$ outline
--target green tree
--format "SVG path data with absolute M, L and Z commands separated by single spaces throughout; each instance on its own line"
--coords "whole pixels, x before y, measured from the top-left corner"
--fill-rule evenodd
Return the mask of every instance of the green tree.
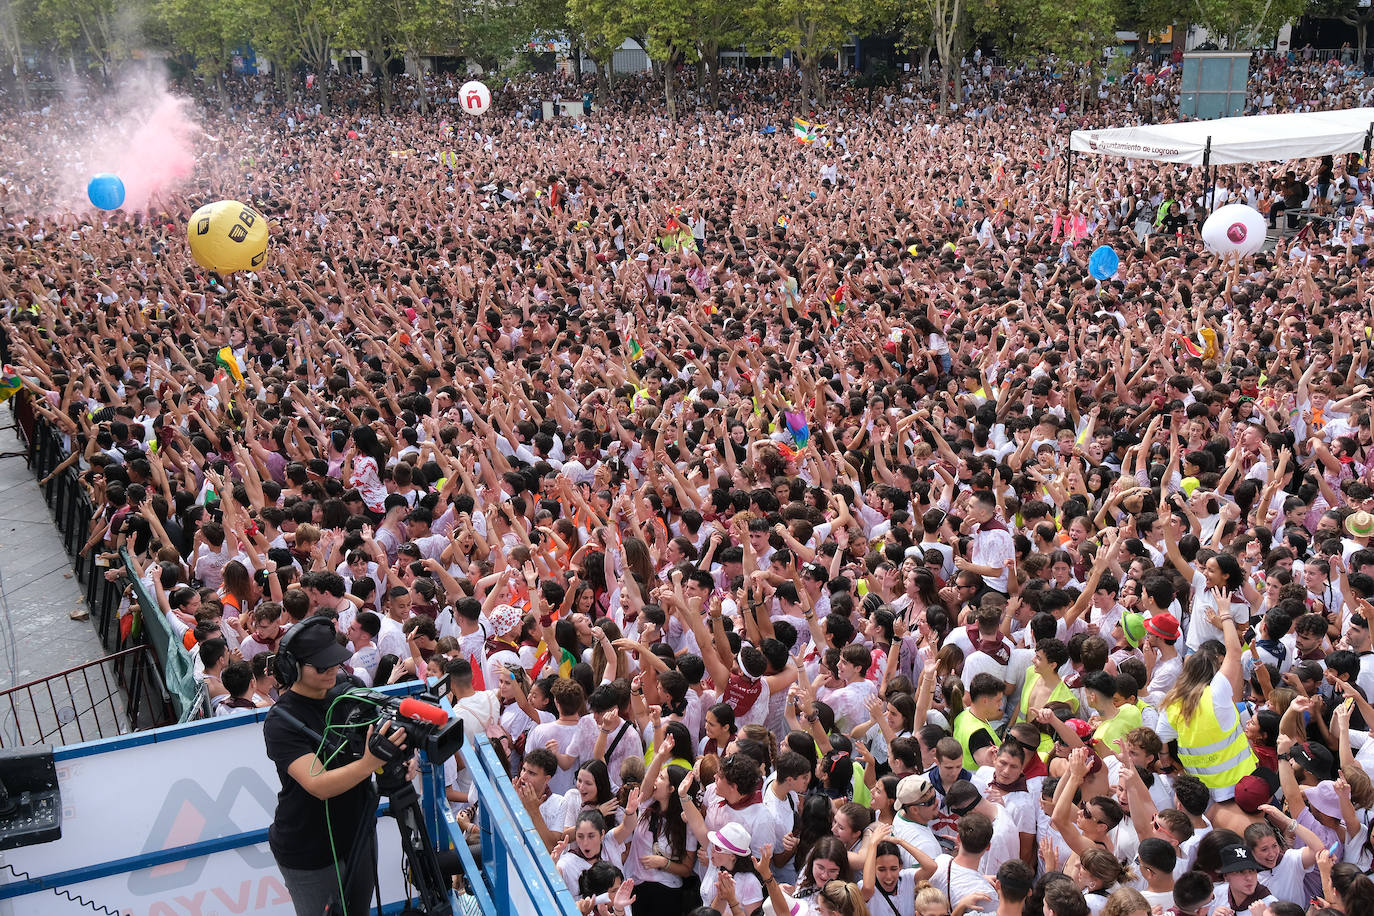
M 1003 0 L 997 14 L 1012 36 L 1009 47 L 1011 57 L 1027 60 L 1052 55 L 1072 70 L 1086 69 L 1087 78 L 1078 80 L 1079 110 L 1086 106 L 1088 92 L 1092 90 L 1104 69 L 1104 50 L 1113 43 L 1121 6 L 1120 0 Z
M 820 61 L 836 54 L 850 37 L 863 32 L 881 19 L 882 7 L 874 0 L 856 0 L 849 2 L 834 0 L 761 0 L 755 8 L 758 28 L 755 41 L 762 41 L 774 54 L 790 50 L 800 71 L 802 100 L 804 104 L 814 97 L 821 108 L 827 104 L 819 74 Z
M 116 63 L 130 58 L 134 50 L 146 47 L 143 24 L 155 16 L 147 0 L 38 0 L 32 11 L 34 29 L 51 40 L 51 46 L 73 54 L 83 54 L 108 80 Z
M 325 115 L 329 113 L 329 93 L 334 50 L 339 24 L 336 12 L 325 0 L 255 0 L 260 3 L 265 2 L 273 14 L 280 17 L 294 38 L 295 56 L 314 72 L 318 104 Z
M 698 27 L 695 39 L 697 53 L 706 77 L 706 86 L 710 102 L 713 107 L 719 103 L 719 58 L 721 48 L 737 45 L 748 37 L 748 24 L 747 9 L 732 0 L 699 0 L 696 12 Z
M 223 77 L 229 67 L 234 48 L 249 40 L 249 23 L 245 8 L 238 0 L 160 0 L 158 10 L 161 21 L 167 31 L 172 48 L 190 55 L 194 61 L 196 71 L 204 78 L 215 83 L 222 109 L 228 107 L 227 88 Z
M 1374 5 L 1363 5 L 1357 0 L 1316 0 L 1308 10 L 1308 14 L 1319 18 L 1338 20 L 1355 28 L 1357 37 L 1357 62 L 1362 62 L 1367 48 L 1367 31 L 1370 23 L 1374 21 Z
M 288 13 L 284 4 L 280 6 L 273 0 L 239 0 L 243 5 L 244 16 L 248 24 L 254 50 L 258 56 L 271 62 L 274 74 L 289 103 L 294 102 L 295 88 L 291 73 L 302 59 L 300 42 L 295 30 L 295 17 Z
M 1137 31 L 1143 40 L 1150 35 L 1160 35 L 1170 26 L 1183 27 L 1188 23 L 1194 11 L 1190 0 L 1123 0 L 1123 6 L 1120 12 L 1120 17 L 1123 23 Z
M 882 9 L 878 10 L 879 19 L 894 23 L 893 28 L 902 35 L 904 47 L 922 50 L 922 80 L 928 79 L 931 51 L 938 57 L 939 109 L 942 114 L 948 111 L 951 89 L 958 95 L 961 76 L 959 66 L 970 29 L 970 20 L 976 17 L 986 18 L 991 0 L 919 0 L 915 3 L 887 8 L 885 18 Z
M 25 77 L 26 67 L 24 56 L 25 36 L 20 26 L 21 13 L 17 8 L 20 4 L 12 0 L 0 0 L 0 40 L 4 46 L 4 53 L 16 77 L 17 91 L 24 106 L 28 107 L 29 99 L 28 83 Z
M 486 71 L 498 69 L 515 55 L 534 36 L 541 33 L 565 33 L 567 24 L 567 4 L 562 0 L 470 0 L 458 7 L 455 40 L 467 59 L 476 62 Z
M 639 23 L 638 12 L 622 0 L 567 0 L 567 20 L 570 34 L 596 65 L 598 90 L 603 96 L 609 92 L 613 71 L 614 52 L 625 40 L 634 36 Z
M 1285 24 L 1298 18 L 1306 9 L 1308 0 L 1194 0 L 1191 19 L 1231 49 L 1244 50 L 1267 45 L 1274 41 L 1280 28 Z
M 698 23 L 694 20 L 693 9 L 697 4 L 690 0 L 648 0 L 635 5 L 631 28 L 637 33 L 647 34 L 647 49 L 651 59 L 657 64 L 664 82 L 664 96 L 669 119 L 675 119 L 677 114 L 676 75 L 677 67 L 696 59 L 698 53 L 695 41 Z
M 1004 5 L 1005 15 L 1013 30 L 1010 49 L 1013 56 L 1024 59 L 1031 59 L 1047 54 L 1075 64 L 1099 63 L 1102 59 L 1104 49 L 1112 43 L 1120 8 L 1117 0 L 1007 0 Z
M 335 5 L 334 15 L 338 24 L 337 38 L 341 46 L 366 52 L 371 65 L 378 68 L 381 102 L 384 110 L 389 112 L 393 106 L 394 95 L 390 65 L 403 57 L 393 0 L 342 0 Z

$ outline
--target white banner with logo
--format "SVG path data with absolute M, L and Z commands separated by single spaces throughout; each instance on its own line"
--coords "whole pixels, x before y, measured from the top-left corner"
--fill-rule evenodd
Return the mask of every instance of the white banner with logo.
M 57 841 L 0 852 L 0 886 L 68 872 L 265 829 L 271 824 L 280 785 L 274 765 L 267 759 L 259 715 L 246 715 L 156 731 L 57 751 L 57 769 L 63 807 L 62 836 Z M 289 897 L 265 840 L 259 843 L 174 862 L 142 867 L 0 901 L 0 915 L 89 916 L 95 912 L 130 916 L 227 916 L 242 913 L 295 916 Z M 401 872 L 402 853 L 395 820 L 383 817 L 378 824 L 379 871 L 384 904 L 404 900 Z

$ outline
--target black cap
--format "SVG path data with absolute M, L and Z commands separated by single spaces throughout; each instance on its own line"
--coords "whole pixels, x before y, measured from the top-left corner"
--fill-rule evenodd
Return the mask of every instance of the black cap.
M 295 625 L 301 629 L 290 640 L 288 651 L 299 663 L 308 664 L 320 671 L 342 664 L 352 657 L 347 648 L 339 643 L 333 625 L 311 624 L 302 623 Z
M 1258 871 L 1262 868 L 1246 846 L 1238 844 L 1224 846 L 1220 852 L 1220 870 L 1221 875 L 1250 870 Z
M 1319 781 L 1330 779 L 1333 775 L 1335 760 L 1329 749 L 1319 743 L 1309 742 L 1300 742 L 1293 745 L 1290 751 L 1290 758 L 1305 770 L 1316 776 Z

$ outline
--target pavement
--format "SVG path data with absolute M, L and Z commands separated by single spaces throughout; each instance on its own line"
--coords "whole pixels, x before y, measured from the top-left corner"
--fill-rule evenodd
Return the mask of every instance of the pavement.
M 85 595 L 43 495 L 22 456 L 0 458 L 0 692 L 103 658 L 106 654 L 91 620 L 73 620 L 72 612 L 86 609 Z M 67 744 L 80 740 L 76 733 L 48 734 L 56 722 L 71 722 L 91 716 L 92 692 L 97 700 L 108 693 L 100 668 L 91 668 L 86 675 L 55 682 L 41 690 L 0 695 L 0 746 L 34 743 L 33 719 L 41 721 L 48 743 Z M 0 453 L 23 452 L 23 443 L 12 428 L 0 429 Z M 10 422 L 9 411 L 0 408 L 0 423 Z M 85 729 L 87 739 L 95 736 Z

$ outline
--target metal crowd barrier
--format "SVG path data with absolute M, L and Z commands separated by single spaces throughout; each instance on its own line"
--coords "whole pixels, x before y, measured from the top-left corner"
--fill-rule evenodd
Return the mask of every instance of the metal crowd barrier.
M 98 560 L 98 550 L 80 553 L 90 534 L 95 507 L 91 502 L 75 465 L 64 469 L 40 486 L 65 549 L 71 558 L 78 582 L 83 586 L 91 620 L 107 654 L 147 645 L 157 658 L 157 692 L 169 697 L 177 717 L 184 721 L 204 715 L 204 701 L 198 701 L 189 655 L 177 640 L 172 639 L 155 599 L 137 581 L 122 575 L 110 582 L 105 575 L 109 567 Z M 69 456 L 56 430 L 42 418 L 34 415 L 23 394 L 11 401 L 18 431 L 27 444 L 27 462 L 36 479 L 42 482 Z M 126 618 L 120 616 L 121 608 L 126 609 Z M 129 593 L 129 603 L 125 605 L 126 589 Z

